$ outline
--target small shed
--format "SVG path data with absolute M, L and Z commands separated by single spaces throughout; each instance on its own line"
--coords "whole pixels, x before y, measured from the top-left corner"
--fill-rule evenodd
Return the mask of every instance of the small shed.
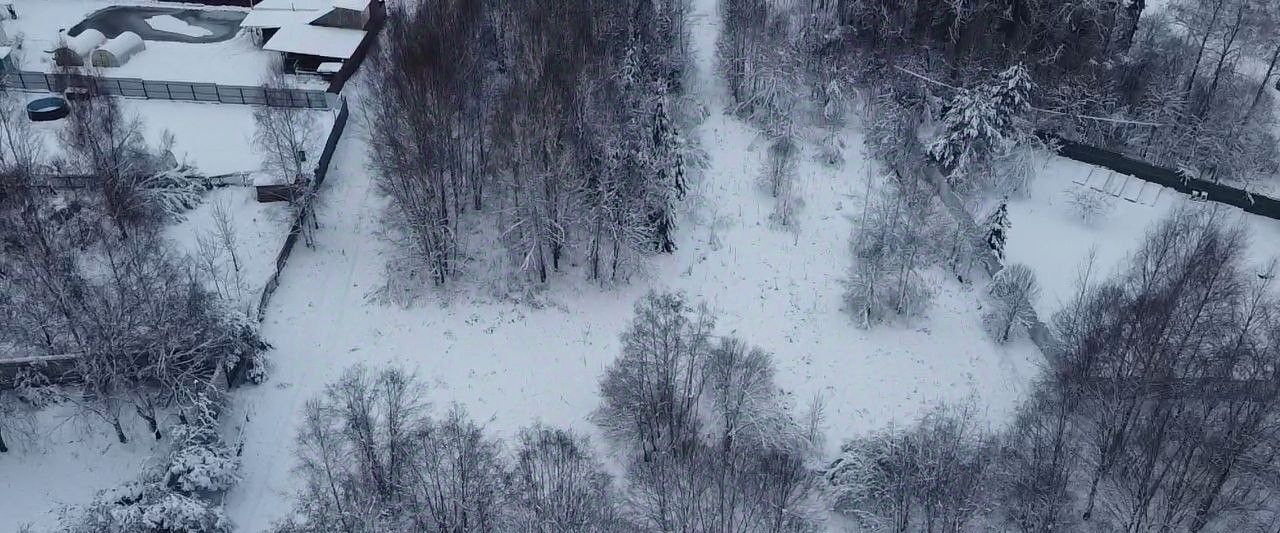
M 103 33 L 90 27 L 74 37 L 63 35 L 58 46 L 53 50 L 54 62 L 60 66 L 84 66 L 85 60 L 92 51 L 108 40 Z
M 145 49 L 145 43 L 139 35 L 133 32 L 125 31 L 104 43 L 91 54 L 91 64 L 96 67 L 119 67 L 124 65 L 131 57 Z

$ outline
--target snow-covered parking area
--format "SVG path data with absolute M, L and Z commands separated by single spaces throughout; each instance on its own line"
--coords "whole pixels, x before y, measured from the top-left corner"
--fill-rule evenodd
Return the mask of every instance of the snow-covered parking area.
M 230 39 L 205 43 L 190 43 L 145 39 L 145 49 L 132 57 L 123 66 L 95 69 L 102 76 L 239 85 L 260 85 L 270 72 L 279 55 L 262 49 L 247 32 L 239 32 Z M 15 52 L 18 66 L 24 70 L 50 72 L 55 69 L 51 52 L 58 44 L 61 30 L 69 30 L 93 13 L 110 6 L 138 6 L 192 9 L 215 9 L 247 12 L 247 9 L 202 7 L 196 4 L 183 4 L 129 1 L 77 0 L 41 0 L 15 3 L 19 18 L 2 22 L 5 32 L 12 37 L 21 36 L 21 49 Z M 186 23 L 173 17 L 158 16 L 147 20 L 153 29 L 195 37 L 203 36 L 208 29 Z

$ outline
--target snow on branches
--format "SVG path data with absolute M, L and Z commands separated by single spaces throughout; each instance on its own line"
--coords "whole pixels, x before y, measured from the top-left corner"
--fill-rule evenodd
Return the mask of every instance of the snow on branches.
M 1019 64 L 999 73 L 992 83 L 975 88 L 960 89 L 944 111 L 940 135 L 928 147 L 929 154 L 945 168 L 953 178 L 959 174 L 985 170 L 995 158 L 1026 142 L 1030 132 L 1026 115 L 1032 110 L 1028 98 L 1033 85 L 1025 67 Z

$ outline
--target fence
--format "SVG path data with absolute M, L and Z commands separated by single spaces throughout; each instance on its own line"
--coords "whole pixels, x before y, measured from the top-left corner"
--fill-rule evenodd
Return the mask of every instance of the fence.
M 65 174 L 63 175 L 52 175 L 40 176 L 36 178 L 36 185 L 51 188 L 49 189 L 65 190 L 90 188 L 97 185 L 98 177 L 91 175 Z M 206 189 L 230 186 L 251 186 L 250 174 L 242 172 L 207 176 L 189 176 L 190 179 L 197 180 L 203 183 Z
M 331 79 L 328 92 L 335 94 L 340 94 L 349 79 L 364 61 L 368 53 L 375 43 L 385 23 L 386 15 L 386 10 L 383 2 L 379 1 L 370 2 L 370 18 L 367 28 L 367 33 L 350 58 L 343 62 L 341 69 Z
M 5 75 L 2 79 L 6 87 L 25 91 L 59 93 L 64 92 L 68 89 L 81 89 L 98 94 L 124 97 L 212 103 L 324 109 L 331 108 L 335 102 L 335 96 L 325 91 L 287 88 L 271 88 L 203 83 L 147 80 L 132 78 L 100 77 L 74 74 L 20 71 Z
M 1117 152 L 1064 139 L 1048 133 L 1040 133 L 1041 137 L 1052 140 L 1060 146 L 1058 152 L 1061 156 L 1084 163 L 1105 168 L 1185 193 L 1200 192 L 1206 193 L 1208 200 L 1237 207 L 1247 212 L 1274 219 L 1280 220 L 1280 200 L 1234 187 L 1201 179 L 1185 177 L 1174 170 L 1158 166 L 1126 156 Z
M 307 219 L 311 206 L 307 204 L 292 225 L 290 231 L 281 249 L 277 255 L 275 269 L 264 288 L 260 300 L 258 308 L 258 321 L 264 320 L 266 308 L 279 284 L 280 275 L 297 241 L 303 230 L 303 225 Z M 340 100 L 338 110 L 333 127 L 330 132 L 314 172 L 315 178 L 314 186 L 318 189 L 323 183 L 327 175 L 328 169 L 349 117 L 349 109 L 344 99 Z

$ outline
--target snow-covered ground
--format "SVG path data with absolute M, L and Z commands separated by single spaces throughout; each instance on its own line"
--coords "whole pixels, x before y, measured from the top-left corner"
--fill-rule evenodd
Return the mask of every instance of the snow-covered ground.
M 273 68 L 273 62 L 278 60 L 279 54 L 262 50 L 248 33 L 242 32 L 229 40 L 211 43 L 193 43 L 146 41 L 146 48 L 120 67 L 96 69 L 104 76 L 170 81 L 202 82 L 235 85 L 260 85 Z M 12 37 L 22 34 L 22 49 L 16 52 L 20 68 L 27 70 L 48 72 L 54 69 L 51 52 L 57 46 L 60 30 L 69 29 L 97 10 L 114 5 L 137 5 L 200 10 L 200 5 L 151 2 L 131 0 L 32 0 L 15 3 L 20 18 L 3 22 L 5 32 Z M 150 24 L 158 29 L 189 35 L 197 35 L 208 30 L 190 25 L 173 17 L 152 19 Z M 298 77 L 294 80 L 300 86 L 322 88 L 326 85 L 321 80 L 311 77 Z
M 136 477 L 146 463 L 167 450 L 167 441 L 158 444 L 146 434 L 144 422 L 126 411 L 124 423 L 130 442 L 120 445 L 109 424 L 101 420 L 76 415 L 77 411 L 72 404 L 60 404 L 37 412 L 32 427 L 5 427 L 5 436 L 11 448 L 10 453 L 0 454 L 0 533 L 10 533 L 26 523 L 35 526 L 37 531 L 44 531 L 56 525 L 59 510 L 66 505 L 76 506 L 88 503 L 99 490 L 115 487 Z M 252 314 L 256 308 L 262 288 L 273 271 L 276 256 L 287 234 L 290 222 L 287 206 L 283 203 L 257 204 L 253 187 L 230 186 L 206 192 L 201 204 L 186 214 L 184 220 L 165 228 L 165 235 L 176 243 L 181 251 L 193 255 L 200 254 L 197 238 L 211 234 L 214 208 L 224 205 L 235 231 L 237 253 L 242 270 L 241 309 Z M 231 278 L 231 261 L 221 256 L 218 262 Z
M 144 434 L 142 421 L 125 422 L 133 438 L 129 444 L 119 445 L 109 426 L 101 421 L 73 419 L 71 406 L 62 405 L 39 412 L 33 430 L 34 439 L 7 434 L 12 452 L 0 455 L 0 533 L 16 531 L 19 526 L 31 522 L 40 532 L 56 525 L 57 511 L 64 505 L 86 505 L 98 490 L 114 487 L 135 477 L 157 449 L 152 440 Z M 238 259 L 241 265 L 240 309 L 255 312 L 261 290 L 274 269 L 276 256 L 287 234 L 290 222 L 286 203 L 258 203 L 252 186 L 228 186 L 204 193 L 201 204 L 185 214 L 184 219 L 165 228 L 165 235 L 176 243 L 181 251 L 193 255 L 201 254 L 198 238 L 212 234 L 214 209 L 224 205 L 234 229 Z M 176 139 L 175 153 L 210 174 L 257 169 L 260 157 L 252 151 L 250 141 L 253 130 L 252 107 L 143 100 L 123 100 L 127 109 L 143 118 L 147 140 L 157 144 L 164 129 L 172 130 Z M 59 123 L 43 123 L 39 130 L 55 150 Z M 319 112 L 325 135 L 332 124 L 331 112 Z M 221 256 L 219 264 L 230 269 L 230 259 Z
M 144 137 L 149 145 L 158 146 L 166 130 L 173 134 L 175 141 L 173 151 L 178 160 L 187 162 L 207 175 L 214 175 L 255 171 L 261 167 L 262 156 L 252 142 L 256 127 L 253 115 L 254 106 L 137 99 L 120 99 L 125 114 L 141 119 Z M 49 155 L 58 155 L 62 150 L 58 135 L 66 126 L 65 120 L 34 123 L 35 129 L 43 136 Z M 334 122 L 334 111 L 317 110 L 313 112 L 319 124 L 317 130 L 321 136 L 316 141 L 318 147 L 322 146 Z
M 0 456 L 0 533 L 15 533 L 24 525 L 30 525 L 38 532 L 48 531 L 56 525 L 60 510 L 66 506 L 79 506 L 88 503 L 98 491 L 115 487 L 136 477 L 156 453 L 166 450 L 167 442 L 158 443 L 146 434 L 144 422 L 127 411 L 124 418 L 130 440 L 127 444 L 120 444 L 108 423 L 75 415 L 76 409 L 71 404 L 60 404 L 38 412 L 33 432 L 29 435 L 16 435 L 12 428 L 6 428 L 6 438 L 11 450 Z
M 287 511 L 293 489 L 291 447 L 303 404 L 351 364 L 397 363 L 414 370 L 432 386 L 436 404 L 460 403 L 498 435 L 510 435 L 516 428 L 538 421 L 594 432 L 587 418 L 597 404 L 597 378 L 617 355 L 619 334 L 630 319 L 632 303 L 647 290 L 682 290 L 718 311 L 720 332 L 735 334 L 776 354 L 780 383 L 801 403 L 822 398 L 830 449 L 847 437 L 915 418 L 931 401 L 975 398 L 994 422 L 1004 418 L 1034 374 L 1040 354 L 1026 342 L 998 348 L 982 335 L 975 291 L 934 272 L 938 295 L 927 317 L 914 326 L 858 330 L 841 307 L 842 282 L 849 267 L 848 239 L 867 187 L 860 137 L 848 133 L 845 168 L 825 169 L 807 154 L 799 172 L 805 203 L 796 232 L 773 230 L 769 221 L 774 202 L 755 187 L 764 144 L 752 127 L 723 113 L 725 98 L 711 65 L 718 20 L 714 0 L 699 0 L 692 20 L 701 90 L 710 115 L 695 133 L 710 156 L 710 166 L 690 201 L 699 205 L 681 226 L 677 253 L 653 259 L 647 276 L 619 289 L 603 289 L 565 274 L 540 296 L 541 307 L 501 299 L 470 282 L 406 310 L 372 301 L 368 295 L 381 284 L 390 249 L 378 237 L 385 201 L 376 193 L 365 163 L 365 146 L 358 128 L 345 135 L 322 197 L 316 248 L 295 251 L 262 331 L 273 345 L 271 382 L 237 392 L 231 434 L 244 434 L 244 479 L 228 496 L 229 513 L 242 531 L 259 532 Z
M 1059 157 L 1052 157 L 1030 184 L 1029 194 L 1022 198 L 1012 198 L 1009 203 L 1010 232 L 1006 252 L 1008 261 L 1028 264 L 1034 269 L 1044 290 L 1036 308 L 1042 319 L 1046 319 L 1075 295 L 1080 270 L 1092 252 L 1094 258 L 1093 277 L 1108 276 L 1124 266 L 1124 260 L 1139 245 L 1151 226 L 1181 207 L 1223 210 L 1229 222 L 1243 223 L 1251 236 L 1251 245 L 1247 256 L 1250 262 L 1259 267 L 1280 252 L 1280 221 L 1246 213 L 1236 208 L 1212 202 L 1192 202 L 1187 195 L 1119 174 L 1111 179 L 1128 181 L 1127 190 L 1144 189 L 1140 202 L 1132 202 L 1120 197 L 1105 195 L 1112 207 L 1107 215 L 1090 223 L 1084 221 L 1072 202 L 1073 195 L 1087 187 L 1075 183 L 1087 179 L 1092 166 Z M 1100 184 L 1106 169 L 1094 169 L 1094 178 L 1087 183 Z
M 240 304 L 239 309 L 251 316 L 255 316 L 261 292 L 275 269 L 276 257 L 287 235 L 292 221 L 288 204 L 281 202 L 257 203 L 255 188 L 246 186 L 228 186 L 206 192 L 200 205 L 185 214 L 184 220 L 165 229 L 166 236 L 173 240 L 184 253 L 197 258 L 210 253 L 208 244 L 202 246 L 201 239 L 210 244 L 216 242 L 214 215 L 220 210 L 229 215 L 235 243 L 236 258 L 233 262 L 228 251 L 214 247 L 215 263 L 221 267 L 220 286 L 213 288 Z M 235 273 L 234 264 L 240 265 L 239 275 Z

